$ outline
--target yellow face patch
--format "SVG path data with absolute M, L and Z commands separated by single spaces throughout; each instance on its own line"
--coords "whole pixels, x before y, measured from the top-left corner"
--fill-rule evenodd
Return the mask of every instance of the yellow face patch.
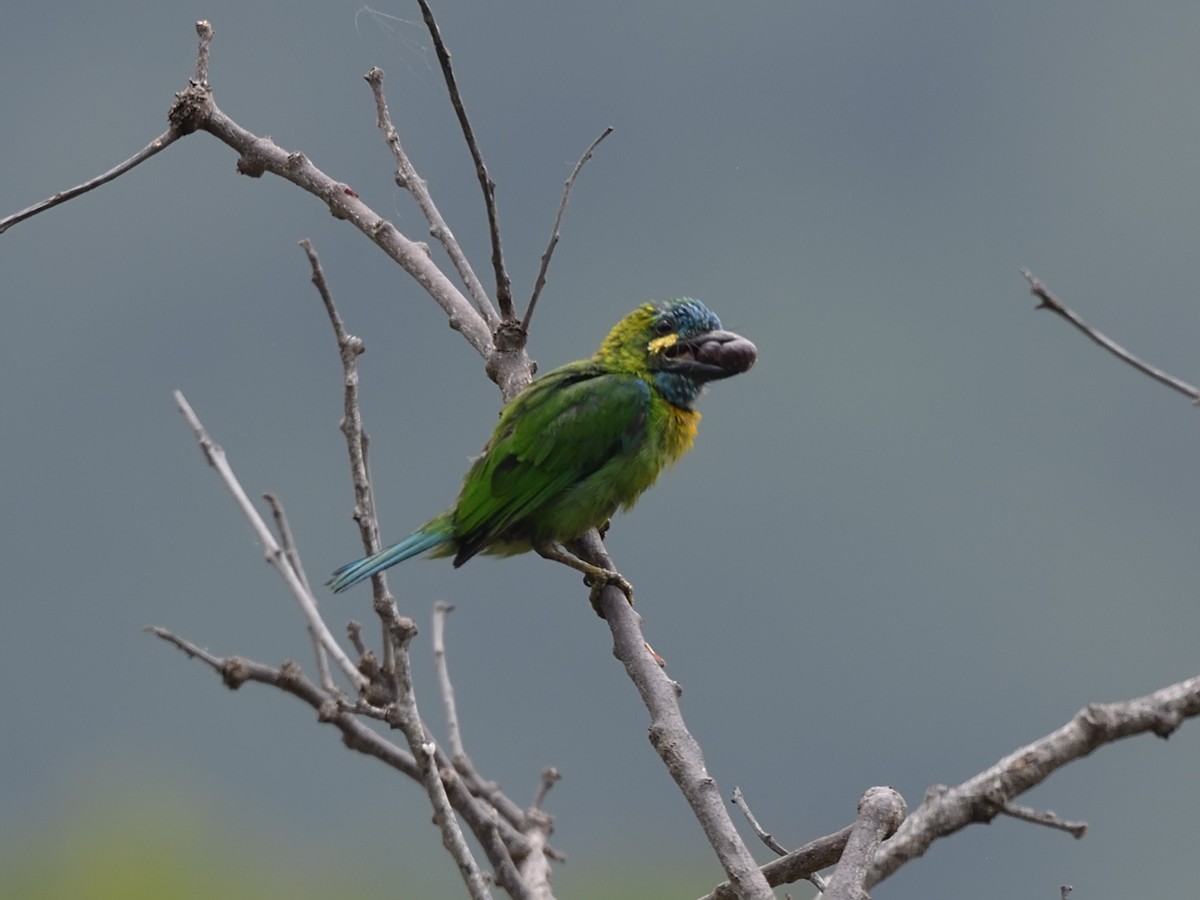
M 646 349 L 651 353 L 658 353 L 666 349 L 675 345 L 679 339 L 677 334 L 672 333 L 655 339 L 649 342 Z

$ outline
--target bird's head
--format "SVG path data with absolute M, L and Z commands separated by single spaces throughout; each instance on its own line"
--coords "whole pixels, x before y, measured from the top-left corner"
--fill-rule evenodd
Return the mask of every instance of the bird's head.
M 699 301 L 691 298 L 681 298 L 662 303 L 647 303 L 634 310 L 617 324 L 603 342 L 597 355 L 601 361 L 625 371 L 649 377 L 671 404 L 683 408 L 691 408 L 707 382 L 724 378 L 747 371 L 756 361 L 757 351 L 753 343 L 737 334 L 722 330 L 719 318 Z

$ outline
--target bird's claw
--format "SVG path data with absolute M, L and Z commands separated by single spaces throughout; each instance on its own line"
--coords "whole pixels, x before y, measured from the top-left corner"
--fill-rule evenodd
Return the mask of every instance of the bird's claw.
M 589 600 L 596 612 L 603 617 L 600 605 L 600 599 L 603 589 L 607 586 L 611 585 L 620 589 L 631 606 L 634 604 L 633 588 L 630 582 L 618 572 L 603 569 L 594 574 L 589 574 L 584 577 L 584 583 L 591 588 Z

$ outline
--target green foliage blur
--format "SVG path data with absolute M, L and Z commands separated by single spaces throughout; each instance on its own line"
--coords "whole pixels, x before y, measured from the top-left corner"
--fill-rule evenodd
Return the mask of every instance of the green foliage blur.
M 148 794 L 143 785 L 141 794 L 100 794 L 58 811 L 52 820 L 38 823 L 0 849 L 0 896 L 25 900 L 150 900 L 222 897 L 231 900 L 271 897 L 308 898 L 327 897 L 361 889 L 379 892 L 384 886 L 382 871 L 372 881 L 350 864 L 339 866 L 335 859 L 314 859 L 280 845 L 270 834 L 255 833 L 248 824 L 220 821 L 199 797 L 168 796 L 156 787 Z M 394 890 L 383 895 L 398 896 Z
M 467 896 L 447 854 L 429 853 L 414 866 L 399 835 L 393 848 L 381 851 L 377 840 L 368 851 L 357 834 L 323 834 L 320 822 L 313 822 L 313 840 L 302 846 L 273 834 L 267 817 L 255 822 L 225 820 L 219 806 L 234 807 L 191 790 L 170 787 L 162 771 L 138 779 L 110 772 L 62 793 L 63 801 L 50 811 L 38 810 L 39 822 L 27 821 L 21 833 L 0 835 L 0 897 L 18 900 L 244 900 L 268 898 L 303 900 L 341 896 L 373 896 L 414 900 Z M 556 893 L 574 900 L 599 900 L 618 896 L 629 899 L 699 896 L 715 884 L 710 860 L 656 860 L 655 848 L 647 846 L 644 858 L 624 861 L 618 870 L 573 870 L 569 862 L 556 867 Z M 397 791 L 398 802 L 412 805 L 403 812 L 420 817 L 423 798 L 416 789 Z

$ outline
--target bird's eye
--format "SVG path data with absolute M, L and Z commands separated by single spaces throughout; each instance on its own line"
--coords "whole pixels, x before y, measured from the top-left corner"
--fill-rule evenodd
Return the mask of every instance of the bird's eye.
M 654 326 L 654 330 L 657 335 L 662 336 L 669 334 L 673 331 L 673 324 L 668 318 L 662 318 L 657 320 Z

